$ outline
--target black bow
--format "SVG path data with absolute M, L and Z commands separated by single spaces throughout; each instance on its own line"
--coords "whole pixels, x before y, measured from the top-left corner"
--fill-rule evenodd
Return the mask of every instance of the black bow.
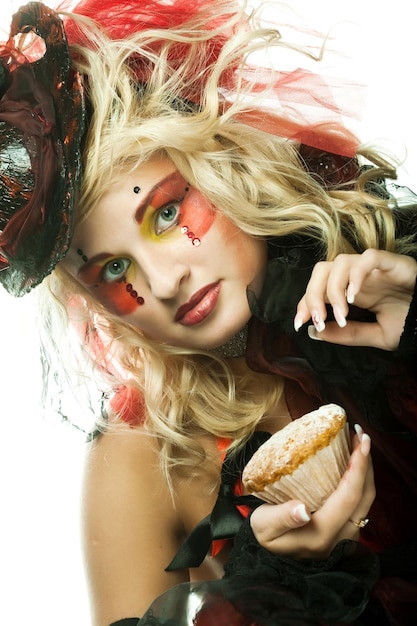
M 222 466 L 221 483 L 217 500 L 212 512 L 198 524 L 186 539 L 165 571 L 171 571 L 184 568 L 197 567 L 202 563 L 207 554 L 213 540 L 232 538 L 237 534 L 244 520 L 243 516 L 235 506 L 239 504 L 244 504 L 254 509 L 264 502 L 254 496 L 235 496 L 234 487 L 241 474 L 243 469 L 257 449 L 270 437 L 270 433 L 256 431 L 241 450 L 237 452 L 228 453 Z

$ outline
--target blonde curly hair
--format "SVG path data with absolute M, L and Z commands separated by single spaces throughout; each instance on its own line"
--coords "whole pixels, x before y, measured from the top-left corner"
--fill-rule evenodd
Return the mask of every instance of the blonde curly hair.
M 281 236 L 297 233 L 315 239 L 321 248 L 323 258 L 333 259 L 337 254 L 359 252 L 371 247 L 403 252 L 408 242 L 396 241 L 393 216 L 388 201 L 366 193 L 365 184 L 384 176 L 395 177 L 395 168 L 373 150 L 358 150 L 358 157 L 375 165 L 361 174 L 353 187 L 344 185 L 328 190 L 308 173 L 293 142 L 260 129 L 253 121 L 267 92 L 256 95 L 242 72 L 249 53 L 273 46 L 286 46 L 277 31 L 259 27 L 231 2 L 220 2 L 225 16 L 220 30 L 206 28 L 210 5 L 190 23 L 169 31 L 145 30 L 122 40 L 112 40 L 93 23 L 79 18 L 77 24 L 90 44 L 73 46 L 75 65 L 86 77 L 87 94 L 91 112 L 83 152 L 83 182 L 78 211 L 78 221 L 94 209 L 121 174 L 130 171 L 156 155 L 168 156 L 186 179 L 242 230 L 255 237 Z M 141 332 L 104 310 L 60 265 L 39 289 L 42 315 L 47 335 L 59 337 L 54 348 L 63 352 L 62 367 L 67 363 L 61 328 L 72 322 L 82 326 L 82 353 L 96 364 L 96 373 L 113 389 L 127 386 L 143 396 L 143 426 L 160 439 L 161 463 L 169 482 L 173 470 L 191 473 L 204 461 L 204 453 L 194 435 L 201 433 L 230 438 L 237 447 L 250 436 L 263 416 L 275 406 L 283 391 L 283 381 L 276 376 L 236 371 L 232 363 L 210 353 L 162 345 L 145 337 Z M 219 85 L 226 74 L 234 76 L 236 90 L 234 100 L 226 100 Z M 207 65 L 208 54 L 214 38 L 225 34 L 218 59 Z M 258 394 L 248 393 L 248 377 L 258 378 Z M 109 415 L 104 427 L 121 424 L 117 415 Z M 180 44 L 182 57 L 179 61 L 174 49 Z M 146 82 L 137 81 L 146 69 Z M 191 101 L 197 91 L 199 95 L 197 104 Z

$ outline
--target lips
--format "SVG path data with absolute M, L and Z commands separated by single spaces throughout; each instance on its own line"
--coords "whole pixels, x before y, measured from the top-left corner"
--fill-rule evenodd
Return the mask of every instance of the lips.
M 191 297 L 189 301 L 177 309 L 174 321 L 186 326 L 191 326 L 200 323 L 206 319 L 209 314 L 213 311 L 217 303 L 221 288 L 220 281 L 206 286 L 199 290 Z

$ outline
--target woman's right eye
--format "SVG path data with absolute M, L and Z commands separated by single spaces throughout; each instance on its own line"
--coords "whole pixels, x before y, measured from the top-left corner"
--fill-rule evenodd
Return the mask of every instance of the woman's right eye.
M 105 264 L 102 269 L 101 274 L 101 278 L 103 282 L 120 282 L 124 279 L 129 268 L 131 264 L 130 259 L 124 258 L 115 258 Z
M 180 202 L 172 202 L 167 204 L 160 209 L 156 212 L 155 221 L 155 229 L 156 235 L 161 235 L 170 230 L 174 226 L 178 225 L 178 221 L 180 209 Z

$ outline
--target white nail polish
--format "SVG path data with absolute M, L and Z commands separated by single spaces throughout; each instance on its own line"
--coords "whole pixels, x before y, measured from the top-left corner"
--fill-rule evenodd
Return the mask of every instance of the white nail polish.
M 322 341 L 322 339 L 318 334 L 315 327 L 313 325 L 309 325 L 311 326 L 308 326 L 307 331 L 310 338 L 317 341 Z
M 344 328 L 346 325 L 346 319 L 342 312 L 340 307 L 336 304 L 333 308 L 334 315 L 337 323 L 340 328 Z
M 364 433 L 364 432 L 362 428 L 359 424 L 355 424 L 354 426 L 354 430 L 358 436 L 360 442 Z
M 346 295 L 347 303 L 349 304 L 353 304 L 355 299 L 355 294 L 352 286 L 349 284 L 346 291 Z
M 293 518 L 298 522 L 309 522 L 311 518 L 310 519 L 310 515 L 307 512 L 306 508 L 304 504 L 299 504 L 294 508 L 293 513 Z
M 312 320 L 317 332 L 322 332 L 325 328 L 325 324 L 321 317 L 320 316 L 317 311 L 313 311 L 311 316 Z
M 299 316 L 296 316 L 294 319 L 294 328 L 296 332 L 298 332 L 302 325 L 302 321 Z

